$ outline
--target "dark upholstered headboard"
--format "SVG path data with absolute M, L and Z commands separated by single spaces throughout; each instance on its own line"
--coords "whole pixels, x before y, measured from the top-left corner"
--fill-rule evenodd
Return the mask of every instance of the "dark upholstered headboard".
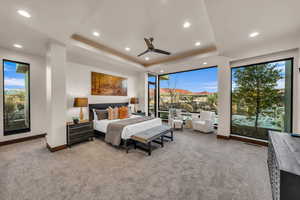
M 111 108 L 115 107 L 128 106 L 129 103 L 128 102 L 126 103 L 116 103 L 100 104 L 89 104 L 89 119 L 91 122 L 94 118 L 93 111 L 93 109 L 98 109 L 103 110 L 108 108 L 109 107 L 113 107 Z

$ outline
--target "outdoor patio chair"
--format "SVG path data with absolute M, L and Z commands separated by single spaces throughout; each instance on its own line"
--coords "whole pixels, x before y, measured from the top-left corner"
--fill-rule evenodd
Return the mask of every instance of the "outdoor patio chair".
M 214 112 L 206 111 L 201 111 L 200 114 L 200 118 L 193 118 L 192 123 L 194 131 L 195 130 L 206 133 L 211 133 L 215 130 L 214 129 L 215 114 Z

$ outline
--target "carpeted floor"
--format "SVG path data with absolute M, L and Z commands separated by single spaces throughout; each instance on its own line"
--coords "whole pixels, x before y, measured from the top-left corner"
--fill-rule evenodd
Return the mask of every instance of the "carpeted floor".
M 153 151 L 152 157 L 147 156 L 144 152 L 132 150 L 128 155 L 122 150 L 114 148 L 97 139 L 92 142 L 83 143 L 62 151 L 51 153 L 46 149 L 44 139 L 39 139 L 32 141 L 0 147 L 0 200 L 45 200 L 49 199 L 62 200 L 109 200 L 153 200 L 188 200 L 192 199 L 203 200 L 271 200 L 271 195 L 266 161 L 268 148 L 250 145 L 238 141 L 217 139 L 214 134 L 208 135 L 190 131 L 176 131 L 175 136 L 175 141 Z

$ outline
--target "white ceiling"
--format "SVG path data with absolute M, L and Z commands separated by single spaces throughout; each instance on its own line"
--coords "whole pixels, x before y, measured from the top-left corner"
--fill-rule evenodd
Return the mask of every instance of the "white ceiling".
M 260 51 L 262 46 L 270 45 L 271 46 L 289 38 L 296 38 L 300 39 L 300 11 L 299 13 L 300 4 L 300 0 L 222 0 L 205 0 L 211 24 L 215 34 L 217 47 L 221 55 L 222 54 L 231 57 L 236 54 L 244 52 L 254 48 Z M 247 34 L 257 31 L 261 34 L 256 38 L 249 38 Z M 294 45 L 300 46 L 300 44 L 295 43 Z
M 219 55 L 230 57 L 237 57 L 249 55 L 249 51 L 263 53 L 266 48 L 273 51 L 299 47 L 300 37 L 300 0 L 294 0 L 191 0 L 187 1 L 179 0 L 99 0 L 9 0 L 1 0 L 0 15 L 0 46 L 11 49 L 14 43 L 21 43 L 25 49 L 18 50 L 34 54 L 45 55 L 47 41 L 54 40 L 63 43 L 69 47 L 74 45 L 70 38 L 72 34 L 77 33 L 128 54 L 134 56 L 145 50 L 144 37 L 154 37 L 154 45 L 158 48 L 175 53 L 179 53 L 198 48 L 204 48 L 210 45 L 217 45 Z M 27 10 L 32 16 L 29 20 L 17 14 L 17 9 Z M 261 33 L 258 37 L 249 39 L 248 34 L 256 30 Z M 183 29 L 182 24 L 188 20 L 192 26 L 187 29 Z M 147 55 L 152 60 L 163 56 L 151 53 Z M 93 31 L 100 32 L 100 38 L 92 35 Z M 78 55 L 78 48 L 67 48 L 71 53 L 75 50 Z M 196 41 L 202 42 L 200 47 L 193 46 Z M 130 53 L 125 51 L 124 47 L 131 47 Z

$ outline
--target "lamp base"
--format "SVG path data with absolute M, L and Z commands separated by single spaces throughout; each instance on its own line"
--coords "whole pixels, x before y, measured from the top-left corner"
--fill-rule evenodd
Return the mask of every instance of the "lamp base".
M 80 121 L 83 121 L 84 119 L 84 114 L 81 106 L 80 111 L 80 116 L 79 114 Z

